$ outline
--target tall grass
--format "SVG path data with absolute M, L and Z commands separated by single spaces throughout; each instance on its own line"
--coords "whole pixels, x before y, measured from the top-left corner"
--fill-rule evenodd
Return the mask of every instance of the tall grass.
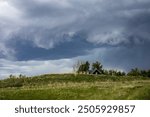
M 62 75 L 54 74 L 50 75 L 45 75 L 30 77 L 13 77 L 4 80 L 0 80 L 0 99 L 32 99 L 47 99 L 45 100 L 54 99 L 52 100 L 58 99 L 62 100 L 63 99 L 67 100 L 72 99 L 103 99 L 150 99 L 150 80 L 149 78 L 139 77 L 119 76 L 91 75 L 84 75 L 64 74 L 60 74 Z

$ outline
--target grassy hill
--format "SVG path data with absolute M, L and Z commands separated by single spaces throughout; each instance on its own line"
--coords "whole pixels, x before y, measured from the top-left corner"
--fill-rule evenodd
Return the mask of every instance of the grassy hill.
M 23 99 L 28 100 L 26 99 L 37 100 L 76 100 L 80 99 L 81 100 L 87 100 L 91 99 L 94 100 L 113 99 L 117 100 L 124 99 L 122 100 L 131 99 L 150 99 L 150 78 L 142 77 L 117 76 L 91 75 L 85 75 L 63 74 L 59 74 L 53 75 L 55 74 L 47 75 L 49 74 L 45 75 L 30 77 L 24 77 L 22 76 L 18 78 L 14 77 L 9 78 L 4 80 L 0 80 L 0 99 L 8 99 L 17 100 L 15 99 L 21 100 Z

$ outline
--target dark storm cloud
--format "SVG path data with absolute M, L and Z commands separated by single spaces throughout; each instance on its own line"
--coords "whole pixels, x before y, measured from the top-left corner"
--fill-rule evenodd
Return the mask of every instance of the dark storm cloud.
M 149 55 L 150 46 L 149 48 L 150 43 L 148 42 L 144 44 L 133 45 L 131 46 L 125 46 L 115 47 L 114 49 L 114 47 L 106 49 L 104 52 L 99 52 L 99 55 L 102 55 L 98 58 L 101 58 L 103 61 L 106 68 L 108 67 L 109 68 L 124 69 L 122 70 L 128 71 L 133 68 L 137 67 L 141 69 L 149 69 L 150 67 L 150 62 L 148 62 L 150 58 L 150 53 Z
M 141 15 L 145 16 L 140 18 L 144 21 L 149 14 L 149 10 L 150 2 L 146 0 L 140 1 L 142 0 L 134 0 L 128 1 L 124 0 L 120 1 L 112 0 L 108 1 L 100 0 L 96 0 L 92 1 L 88 0 L 86 2 L 77 0 L 64 0 L 60 2 L 57 0 L 37 0 L 39 1 L 32 0 L 22 1 L 18 0 L 14 0 L 9 3 L 19 10 L 22 14 L 21 16 L 23 21 L 27 24 L 22 28 L 25 28 L 27 33 L 31 28 L 33 32 L 31 35 L 33 36 L 32 39 L 38 47 L 48 48 L 52 48 L 56 44 L 64 41 L 63 35 L 66 34 L 75 33 L 79 31 L 85 31 L 88 35 L 86 40 L 95 44 L 105 44 L 116 45 L 122 43 L 131 43 L 129 37 L 133 37 L 137 35 L 136 32 L 141 32 L 142 28 L 135 28 L 135 31 L 133 25 L 129 23 L 137 22 L 136 27 L 139 25 L 144 25 L 136 18 Z M 144 30 L 144 33 L 150 33 L 146 30 Z M 23 35 L 21 33 L 17 35 Z M 147 27 L 145 25 L 143 28 Z M 139 38 L 139 40 L 143 37 Z
M 18 37 L 14 37 L 14 39 L 8 43 L 7 42 L 7 46 L 11 47 L 15 49 L 16 53 L 17 60 L 22 60 L 20 61 L 27 60 L 37 60 L 48 59 L 52 60 L 66 58 L 70 58 L 82 55 L 88 54 L 86 50 L 90 50 L 97 46 L 90 43 L 85 40 L 86 37 L 84 33 L 82 32 L 80 32 L 76 34 L 75 33 L 71 40 L 67 40 L 64 42 L 59 43 L 59 44 L 52 48 L 48 49 L 42 48 L 35 46 L 33 41 L 31 40 L 25 40 Z M 63 37 L 65 38 L 69 38 L 68 35 L 64 35 Z
M 126 30 L 128 31 L 128 35 L 132 36 L 133 37 L 137 38 L 142 41 L 150 41 L 150 37 L 149 39 L 150 35 L 150 11 L 146 11 L 146 12 L 141 13 L 137 15 L 133 18 L 132 18 L 128 21 L 127 28 Z
M 30 60 L 40 60 L 47 61 L 47 59 L 54 59 L 52 60 L 68 58 L 72 62 L 77 59 L 81 59 L 85 60 L 88 59 L 92 60 L 101 58 L 103 62 L 107 67 L 107 68 L 111 67 L 123 69 L 127 70 L 135 66 L 148 69 L 149 64 L 150 54 L 148 53 L 150 42 L 150 0 L 87 0 L 85 1 L 77 0 L 13 0 L 6 0 L 1 2 L 0 7 L 0 59 L 14 60 L 22 62 L 25 60 L 30 64 Z M 15 65 L 11 61 L 10 64 Z M 2 70 L 3 72 L 8 70 Z M 5 63 L 9 61 L 5 61 Z

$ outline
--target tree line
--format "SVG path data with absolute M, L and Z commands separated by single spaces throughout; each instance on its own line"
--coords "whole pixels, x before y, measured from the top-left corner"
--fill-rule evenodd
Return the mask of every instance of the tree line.
M 124 76 L 126 75 L 131 76 L 137 76 L 150 77 L 150 70 L 141 70 L 137 68 L 132 69 L 127 73 L 123 71 L 115 70 L 109 70 L 103 69 L 103 64 L 102 66 L 101 62 L 98 61 L 91 63 L 88 61 L 78 61 L 73 67 L 74 72 L 78 73 L 79 74 L 89 74 L 89 71 L 95 70 L 96 69 L 100 71 L 101 73 L 101 74 L 105 75 Z
M 130 73 L 129 71 L 127 75 L 132 76 L 137 76 L 150 77 L 150 70 L 141 70 L 137 68 L 133 69 L 131 69 Z
M 100 62 L 97 61 L 93 63 L 90 65 L 89 61 L 84 62 L 82 61 L 78 61 L 73 67 L 74 71 L 78 73 L 83 73 L 87 74 L 90 70 L 92 70 L 96 69 L 100 71 L 103 71 L 103 68 L 102 70 L 103 66 Z

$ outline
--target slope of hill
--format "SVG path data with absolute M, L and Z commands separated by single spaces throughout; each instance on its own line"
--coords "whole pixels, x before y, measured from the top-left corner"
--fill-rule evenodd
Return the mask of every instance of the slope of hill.
M 111 99 L 119 100 L 122 99 L 124 100 L 129 99 L 150 99 L 150 78 L 125 76 L 119 77 L 120 76 L 115 76 L 93 75 L 85 75 L 63 74 L 50 74 L 52 75 L 47 74 L 47 75 L 36 76 L 32 77 L 26 77 L 22 76 L 18 78 L 14 77 L 9 78 L 4 80 L 0 80 L 0 99 L 8 99 L 15 100 L 17 99 L 22 100 L 22 99 L 29 100 L 27 99 L 34 100 L 83 100 L 87 100 L 91 99 L 93 100 L 106 99 L 104 100 Z

